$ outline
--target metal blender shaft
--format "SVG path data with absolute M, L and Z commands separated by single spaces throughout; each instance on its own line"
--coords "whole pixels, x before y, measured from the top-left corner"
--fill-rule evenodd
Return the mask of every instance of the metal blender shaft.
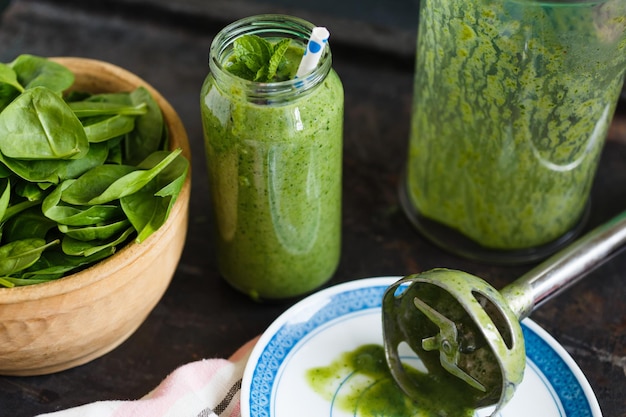
M 534 308 L 565 290 L 582 278 L 592 270 L 609 259 L 626 243 L 626 210 L 619 215 L 585 235 L 567 247 L 546 260 L 510 284 L 499 291 L 507 302 L 511 310 L 518 316 L 520 320 L 530 315 Z

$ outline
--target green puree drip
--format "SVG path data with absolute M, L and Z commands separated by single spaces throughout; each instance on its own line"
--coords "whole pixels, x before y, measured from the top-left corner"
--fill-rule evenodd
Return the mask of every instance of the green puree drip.
M 343 353 L 328 366 L 310 369 L 306 375 L 309 385 L 319 394 L 339 408 L 352 414 L 356 417 L 440 417 L 448 416 L 461 417 L 471 417 L 474 413 L 472 398 L 467 395 L 467 387 L 454 388 L 459 384 L 465 384 L 452 378 L 446 390 L 442 388 L 443 384 L 435 384 L 428 374 L 412 371 L 411 376 L 414 381 L 423 387 L 423 397 L 417 403 L 407 397 L 395 383 L 386 364 L 384 348 L 380 345 L 372 344 L 362 346 L 350 352 Z
M 523 0 L 422 0 L 416 62 L 415 88 L 407 180 L 411 200 L 421 214 L 454 228 L 487 247 L 513 249 L 532 247 L 552 241 L 565 233 L 579 221 L 585 206 L 601 151 L 623 81 L 626 64 L 626 0 L 615 0 L 572 3 Z

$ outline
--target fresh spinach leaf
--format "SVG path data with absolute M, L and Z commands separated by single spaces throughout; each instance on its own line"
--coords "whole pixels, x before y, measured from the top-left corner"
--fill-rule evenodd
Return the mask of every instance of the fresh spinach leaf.
M 7 84 L 0 83 L 0 113 L 20 94 L 18 90 L 11 86 Z
M 15 194 L 29 201 L 36 201 L 43 200 L 46 194 L 45 190 L 43 190 L 35 183 L 28 182 L 24 181 L 19 181 L 15 186 Z
M 61 200 L 69 204 L 82 205 L 92 205 L 105 204 L 136 192 L 143 187 L 164 169 L 181 153 L 181 148 L 174 151 L 165 151 L 155 152 L 160 161 L 149 169 L 141 169 L 124 165 L 103 165 L 92 169 L 81 176 L 65 189 L 62 194 Z
M 128 219 L 121 220 L 106 224 L 100 224 L 82 227 L 75 227 L 64 225 L 58 225 L 58 228 L 63 234 L 76 240 L 85 241 L 102 240 L 109 239 L 118 234 L 122 231 L 127 229 L 131 225 Z
M 145 114 L 148 111 L 146 102 L 133 105 L 120 104 L 115 102 L 97 101 L 86 101 L 71 102 L 67 103 L 69 107 L 78 118 L 82 118 L 106 115 L 120 115 L 137 116 Z
M 31 207 L 37 206 L 42 203 L 39 201 L 33 201 L 26 200 L 9 205 L 4 214 L 3 220 L 5 221 L 30 208 Z
M 134 117 L 117 114 L 113 116 L 104 118 L 93 118 L 84 122 L 84 127 L 89 143 L 98 143 L 122 136 L 131 132 L 135 129 L 135 119 Z
M 88 152 L 83 158 L 64 160 L 23 160 L 10 158 L 3 156 L 0 152 L 0 162 L 18 176 L 27 181 L 39 183 L 46 183 L 57 184 L 61 180 L 76 178 L 93 167 L 103 164 L 107 159 L 109 148 L 106 143 L 95 143 L 90 145 Z
M 137 117 L 134 130 L 128 133 L 124 142 L 124 153 L 125 157 L 124 162 L 131 165 L 136 165 L 153 153 L 164 148 L 164 138 L 166 134 L 163 115 L 158 104 L 152 97 L 148 90 L 143 87 L 139 87 L 135 91 L 131 92 L 129 97 L 134 104 L 145 103 L 147 108 L 146 113 Z
M 115 252 L 115 248 L 108 248 L 88 257 L 80 256 L 81 257 L 67 255 L 59 251 L 51 251 L 43 252 L 38 260 L 31 266 L 17 276 L 5 277 L 0 277 L 0 286 L 11 287 L 37 284 L 51 281 L 62 277 L 71 272 L 99 261 L 110 256 Z
M 75 180 L 66 180 L 53 190 L 44 200 L 41 206 L 43 214 L 48 218 L 60 224 L 71 226 L 87 226 L 110 221 L 119 218 L 123 216 L 123 212 L 120 206 L 113 204 L 108 205 L 76 206 L 66 205 L 61 202 L 61 196 L 65 188 L 69 187 Z
M 105 163 L 112 164 L 116 164 L 120 165 L 123 164 L 123 155 L 122 146 L 123 138 L 119 137 L 110 140 L 106 142 L 108 146 L 108 155 Z
M 7 157 L 11 158 L 33 160 L 82 158 L 88 152 L 89 144 L 82 125 L 80 121 L 61 97 L 45 87 L 36 87 L 27 90 L 9 104 L 0 114 L 0 152 Z
M 5 214 L 9 205 L 10 200 L 11 196 L 11 186 L 9 178 L 0 179 L 0 225 L 4 219 Z
M 13 282 L 11 277 L 0 277 L 0 286 L 3 286 L 9 288 L 15 287 L 17 285 Z
M 0 277 L 0 285 L 8 288 L 12 288 L 18 286 L 32 285 L 35 284 L 47 282 L 50 280 L 48 279 L 27 279 L 29 280 L 19 278 L 9 277 Z
M 91 97 L 92 97 L 92 94 L 87 92 L 79 91 L 71 91 L 64 95 L 64 97 L 65 101 L 69 103 L 69 102 L 87 100 Z
M 170 196 L 161 197 L 155 196 L 156 186 L 153 181 L 140 191 L 125 197 L 121 198 L 121 206 L 137 233 L 135 240 L 138 244 L 142 242 L 162 225 L 166 220 L 174 199 Z
M 84 157 L 79 159 L 65 160 L 58 161 L 55 172 L 60 180 L 73 179 L 77 178 L 86 172 L 95 167 L 103 164 L 107 159 L 109 150 L 106 143 L 94 143 L 89 145 L 89 151 Z M 42 163 L 47 161 L 37 161 Z
M 12 171 L 3 163 L 0 160 L 0 178 L 7 178 L 11 176 L 12 175 Z
M 38 87 L 45 87 L 55 92 L 59 95 L 73 84 L 75 78 L 73 73 L 63 65 L 54 62 L 42 57 L 26 54 L 17 57 L 10 65 L 17 75 L 18 82 L 26 89 Z
M 133 103 L 130 97 L 128 92 L 116 92 L 114 93 L 105 93 L 93 94 L 83 98 L 84 99 L 79 101 L 95 102 L 101 102 L 116 103 L 122 105 L 128 106 L 132 106 Z M 78 101 L 80 100 L 73 100 Z
M 35 182 L 43 182 L 58 183 L 58 177 L 56 170 L 58 165 L 57 161 L 52 161 L 52 164 L 46 162 L 50 161 L 24 160 L 16 159 L 5 157 L 0 151 L 0 161 L 2 165 L 13 173 L 25 180 Z
M 80 226 L 86 226 L 96 224 L 118 218 L 124 213 L 118 205 L 97 205 L 85 207 L 78 207 L 59 205 L 46 210 L 44 213 L 47 217 L 61 225 Z
M 58 241 L 53 241 L 49 243 L 42 239 L 32 238 L 34 239 L 27 239 L 10 242 L 0 247 L 0 276 L 13 274 L 27 268 L 37 261 L 44 250 L 59 243 Z
M 20 84 L 17 78 L 17 75 L 13 69 L 8 65 L 0 63 L 0 82 L 8 85 L 20 93 L 24 91 L 24 87 Z
M 112 255 L 116 252 L 114 246 L 103 250 L 89 256 L 71 256 L 57 250 L 44 252 L 38 261 L 21 273 L 20 278 L 10 279 L 15 285 L 28 285 L 37 282 L 44 282 L 59 278 L 68 273 L 91 264 Z
M 51 229 L 57 226 L 57 223 L 49 219 L 42 214 L 39 207 L 34 206 L 25 210 L 18 216 L 14 216 L 6 222 L 3 232 L 4 239 L 8 241 L 14 241 L 33 238 L 45 239 Z
M 119 165 L 107 164 L 105 165 L 97 166 L 88 171 L 75 180 L 67 183 L 67 187 L 63 187 L 63 192 L 60 198 L 66 203 L 78 205 L 86 205 L 99 204 L 113 201 L 121 197 L 123 193 L 134 191 L 124 189 L 124 184 L 120 187 L 116 187 L 120 193 L 111 194 L 110 192 L 103 198 L 101 197 L 109 188 L 128 175 L 138 171 L 137 167 L 126 165 Z M 92 203 L 93 199 L 97 199 L 98 203 Z
M 161 226 L 166 220 L 184 183 L 189 167 L 188 161 L 183 157 L 179 155 L 169 166 L 160 173 L 141 190 L 120 199 L 122 209 L 138 233 L 136 240 L 139 243 L 143 241 Z M 154 155 L 141 164 L 145 167 L 156 164 L 158 160 L 158 155 Z
M 154 194 L 161 197 L 170 196 L 176 197 L 180 193 L 189 170 L 189 161 L 181 155 L 178 155 L 171 164 L 162 171 L 155 179 L 159 190 Z
M 130 227 L 123 232 L 123 233 L 111 240 L 103 239 L 105 240 L 96 240 L 87 242 L 71 238 L 67 236 L 62 239 L 61 248 L 65 254 L 75 256 L 91 256 L 101 251 L 109 249 L 127 241 L 131 234 L 135 232 L 134 227 Z

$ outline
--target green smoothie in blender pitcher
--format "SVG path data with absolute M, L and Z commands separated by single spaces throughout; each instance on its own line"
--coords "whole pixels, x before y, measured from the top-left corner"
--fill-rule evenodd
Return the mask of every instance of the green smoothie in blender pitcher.
M 412 219 L 425 218 L 453 229 L 482 247 L 504 251 L 534 248 L 557 240 L 579 223 L 585 209 L 599 158 L 622 86 L 626 67 L 626 1 L 618 0 L 580 2 L 573 0 L 421 0 L 416 62 L 413 111 L 406 180 L 405 208 Z

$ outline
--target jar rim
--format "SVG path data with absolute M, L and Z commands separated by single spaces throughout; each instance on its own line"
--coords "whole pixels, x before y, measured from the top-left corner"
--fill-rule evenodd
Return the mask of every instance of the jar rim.
M 233 22 L 223 28 L 214 38 L 211 44 L 209 54 L 209 68 L 215 78 L 223 82 L 235 83 L 244 91 L 249 99 L 275 102 L 286 96 L 292 97 L 306 93 L 323 81 L 330 71 L 332 64 L 332 56 L 329 44 L 325 47 L 324 52 L 317 67 L 302 77 L 282 81 L 262 82 L 252 81 L 241 78 L 229 72 L 223 65 L 223 59 L 237 38 L 245 34 L 255 34 L 260 36 L 270 33 L 285 35 L 302 42 L 305 49 L 312 30 L 316 27 L 312 23 L 297 17 L 280 14 L 261 14 L 244 18 Z

